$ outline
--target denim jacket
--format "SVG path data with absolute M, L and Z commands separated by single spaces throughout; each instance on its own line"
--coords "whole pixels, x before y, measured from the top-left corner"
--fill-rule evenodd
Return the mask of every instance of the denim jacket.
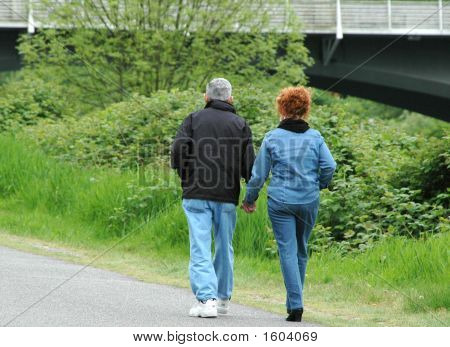
M 318 199 L 320 190 L 328 187 L 336 167 L 336 164 L 322 136 L 317 130 L 309 129 L 303 133 L 298 133 L 284 129 L 278 128 L 267 133 L 262 144 L 253 167 L 251 178 L 247 185 L 247 191 L 244 201 L 252 205 L 258 197 L 260 191 L 271 171 L 272 175 L 268 189 L 268 196 L 272 199 L 283 203 L 296 204 L 306 204 Z

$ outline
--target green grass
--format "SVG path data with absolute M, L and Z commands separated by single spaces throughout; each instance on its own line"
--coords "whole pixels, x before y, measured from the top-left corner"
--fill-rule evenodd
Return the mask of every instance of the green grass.
M 361 254 L 353 256 L 349 255 L 344 257 L 338 254 L 329 253 L 315 256 L 316 260 L 315 264 L 321 265 L 310 270 L 315 274 L 316 281 L 324 284 L 333 282 L 335 278 L 347 278 L 349 282 L 357 283 L 363 278 L 369 288 L 380 286 L 388 290 L 399 289 L 404 298 L 405 308 L 417 312 L 424 312 L 431 309 L 449 308 L 450 288 L 448 284 L 450 273 L 448 266 L 448 246 L 450 242 L 450 237 L 448 233 L 425 240 L 414 240 L 398 237 L 386 239 L 375 247 Z M 347 295 L 351 298 L 360 293 L 347 292 L 342 295 Z M 368 294 L 369 301 L 374 292 L 370 290 Z M 377 297 L 373 296 L 373 301 L 378 301 Z
M 146 185 L 138 185 L 142 178 L 131 172 L 117 172 L 110 169 L 83 169 L 50 159 L 38 150 L 17 142 L 14 138 L 2 136 L 0 140 L 1 151 L 0 164 L 0 244 L 36 252 L 43 252 L 84 263 L 112 245 L 126 233 L 133 232 L 131 236 L 101 259 L 95 265 L 135 276 L 143 280 L 187 287 L 188 233 L 177 190 L 171 186 L 155 185 L 163 178 L 173 181 L 170 173 L 163 170 L 147 172 Z M 327 325 L 406 326 L 448 326 L 450 322 L 448 311 L 450 306 L 448 251 L 450 233 L 416 240 L 397 237 L 386 238 L 364 253 L 344 255 L 334 248 L 312 255 L 308 270 L 305 291 L 306 310 L 305 319 Z M 268 223 L 264 196 L 258 203 L 258 211 L 253 215 L 239 214 L 234 243 L 236 251 L 236 288 L 232 300 L 280 313 L 284 312 L 284 290 L 277 257 L 270 252 L 272 236 Z M 48 247 L 68 249 L 68 252 L 51 252 Z
M 118 236 L 134 227 L 134 224 L 144 221 L 174 201 L 178 195 L 174 185 L 157 187 L 162 176 L 170 177 L 171 173 L 162 169 L 157 172 L 146 180 L 145 187 L 138 182 L 140 178 L 133 172 L 121 172 L 96 168 L 84 169 L 49 158 L 36 148 L 18 142 L 12 137 L 1 136 L 0 141 L 0 147 L 2 151 L 0 158 L 0 196 L 10 204 L 49 213 L 56 216 L 61 216 L 81 220 L 95 225 L 96 236 L 103 238 Z M 105 234 L 105 230 L 109 230 L 110 234 Z

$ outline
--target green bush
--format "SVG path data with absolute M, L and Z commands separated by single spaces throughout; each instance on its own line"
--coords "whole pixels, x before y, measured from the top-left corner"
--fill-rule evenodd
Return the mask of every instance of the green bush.
M 323 249 L 323 243 L 329 239 L 339 242 L 339 247 L 345 252 L 354 249 L 364 250 L 383 237 L 396 236 L 418 237 L 433 233 L 449 231 L 448 206 L 443 202 L 448 196 L 445 185 L 449 182 L 442 178 L 448 177 L 449 169 L 445 164 L 439 166 L 439 175 L 436 171 L 433 179 L 426 179 L 418 168 L 421 156 L 427 156 L 442 164 L 444 155 L 439 156 L 435 154 L 448 151 L 448 144 L 442 139 L 435 139 L 431 143 L 420 135 L 412 136 L 379 119 L 373 118 L 359 118 L 360 114 L 353 114 L 355 99 L 349 99 L 318 107 L 312 117 L 312 121 L 326 139 L 338 164 L 338 168 L 332 183 L 331 190 L 322 193 L 320 214 L 317 229 L 320 233 L 312 239 L 313 249 L 316 241 Z M 414 183 L 419 181 L 430 186 L 428 190 L 435 189 L 439 190 L 439 200 L 430 200 L 430 196 L 423 197 L 420 185 Z
M 426 200 L 431 199 L 449 207 L 450 199 L 450 137 L 447 136 L 441 139 L 429 138 L 426 144 L 422 144 L 414 157 L 404 165 L 401 168 L 391 181 L 394 186 L 399 187 L 408 187 L 419 191 L 418 197 Z
M 170 92 L 161 91 L 156 93 L 150 98 L 139 96 L 133 96 L 130 100 L 111 105 L 102 111 L 95 111 L 81 118 L 67 118 L 62 121 L 46 120 L 41 122 L 35 127 L 25 129 L 24 135 L 31 138 L 36 142 L 48 153 L 58 158 L 90 166 L 110 166 L 124 168 L 135 168 L 143 164 L 147 164 L 155 159 L 168 154 L 171 140 L 181 121 L 185 117 L 191 112 L 202 105 L 201 97 L 191 91 L 180 92 L 176 91 Z
M 66 116 L 74 114 L 74 107 L 68 97 L 64 88 L 60 85 L 37 78 L 25 78 L 23 73 L 18 77 L 11 77 L 9 82 L 0 86 L 0 132 L 21 126 L 32 125 L 36 124 L 41 119 L 60 119 Z
M 106 109 L 92 112 L 83 117 L 70 117 L 60 120 L 48 119 L 41 121 L 38 125 L 24 129 L 24 136 L 32 139 L 46 152 L 58 158 L 88 166 L 108 166 L 124 168 L 133 168 L 151 163 L 162 157 L 167 157 L 172 139 L 183 119 L 192 112 L 205 106 L 201 93 L 192 90 L 180 91 L 157 91 L 151 97 L 135 96 L 126 101 L 110 105 Z M 238 91 L 236 106 L 239 114 L 246 118 L 252 126 L 256 145 L 260 144 L 266 131 L 276 125 L 277 119 L 275 112 L 273 95 L 258 89 L 243 89 Z

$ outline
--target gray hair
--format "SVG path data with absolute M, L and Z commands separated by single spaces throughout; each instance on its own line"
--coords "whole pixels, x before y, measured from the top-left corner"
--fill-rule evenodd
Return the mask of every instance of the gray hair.
M 215 78 L 208 83 L 206 89 L 206 95 L 210 100 L 214 99 L 224 101 L 226 101 L 231 97 L 232 93 L 232 87 L 229 81 L 223 78 Z

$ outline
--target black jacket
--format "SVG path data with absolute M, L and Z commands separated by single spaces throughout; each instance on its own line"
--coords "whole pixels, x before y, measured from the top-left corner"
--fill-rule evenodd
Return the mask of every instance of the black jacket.
M 244 178 L 246 182 L 250 179 L 251 171 L 255 157 L 251 131 L 245 120 L 236 115 L 234 107 L 229 103 L 217 100 L 209 101 L 204 109 L 190 114 L 181 125 L 172 144 L 171 159 L 171 167 L 177 170 L 182 182 L 183 198 L 194 199 L 201 199 L 238 204 L 240 189 L 240 178 Z

